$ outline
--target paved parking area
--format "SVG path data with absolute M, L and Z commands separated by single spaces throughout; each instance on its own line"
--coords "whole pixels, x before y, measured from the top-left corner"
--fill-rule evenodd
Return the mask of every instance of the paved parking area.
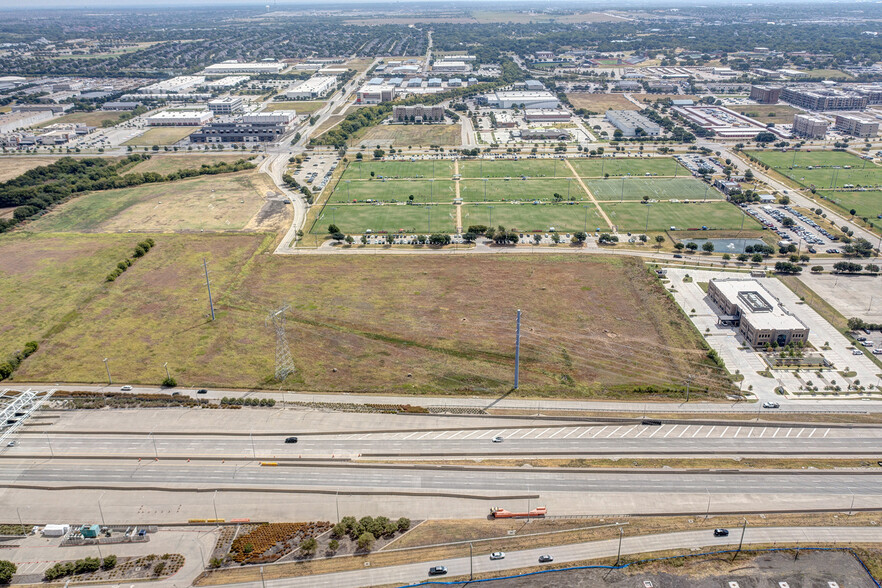
M 882 323 L 882 278 L 871 276 L 843 276 L 829 273 L 823 274 L 814 274 L 808 273 L 799 277 L 810 289 L 825 300 L 845 317 L 857 317 L 871 323 Z M 882 331 L 874 333 L 882 340 Z M 877 259 L 872 263 L 880 263 Z

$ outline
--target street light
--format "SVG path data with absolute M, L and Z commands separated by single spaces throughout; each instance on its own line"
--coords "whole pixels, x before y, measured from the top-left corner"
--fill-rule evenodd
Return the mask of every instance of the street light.
M 112 386 L 112 380 L 108 364 L 108 358 L 105 357 L 103 360 L 107 372 L 108 380 L 108 384 Z

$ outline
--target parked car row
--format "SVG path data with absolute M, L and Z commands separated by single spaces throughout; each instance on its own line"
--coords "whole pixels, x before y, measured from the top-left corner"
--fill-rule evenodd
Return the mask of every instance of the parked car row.
M 817 229 L 822 235 L 831 240 L 837 240 L 838 238 L 831 234 L 812 219 L 806 216 L 787 205 L 783 208 L 791 213 L 799 219 L 813 228 Z M 817 244 L 822 244 L 822 242 L 818 242 Z
M 809 244 L 824 244 L 824 241 L 807 229 L 798 224 L 789 216 L 780 210 L 765 204 L 762 208 L 764 212 L 782 224 L 781 228 L 771 228 L 783 239 L 790 240 L 791 236 L 787 231 L 795 233 L 801 238 Z M 785 219 L 789 218 L 794 224 L 789 227 L 784 226 Z M 801 220 L 806 217 L 800 214 Z M 790 209 L 785 206 L 784 209 Z

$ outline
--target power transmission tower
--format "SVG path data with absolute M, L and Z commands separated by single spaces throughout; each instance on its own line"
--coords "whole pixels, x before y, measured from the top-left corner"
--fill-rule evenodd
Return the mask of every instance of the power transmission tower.
M 270 313 L 265 322 L 267 324 L 271 321 L 276 333 L 275 376 L 276 381 L 282 381 L 295 372 L 295 368 L 293 360 L 287 340 L 284 323 L 286 310 L 288 309 L 288 304 Z

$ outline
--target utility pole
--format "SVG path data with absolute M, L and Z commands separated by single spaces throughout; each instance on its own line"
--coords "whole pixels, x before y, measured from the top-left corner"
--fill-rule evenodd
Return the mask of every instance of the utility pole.
M 519 359 L 520 337 L 520 327 L 521 311 L 519 308 L 517 311 L 516 336 L 515 365 L 514 388 L 516 391 L 519 386 Z
M 203 258 L 204 271 L 209 300 L 211 315 L 211 320 L 214 321 L 215 319 L 215 312 L 213 307 L 213 303 L 210 286 L 210 281 L 208 276 L 207 263 L 206 259 Z
M 472 542 L 469 542 L 470 556 L 470 577 L 469 581 L 473 581 L 473 546 Z
M 101 499 L 105 493 L 101 493 L 103 494 L 98 498 L 97 503 L 102 522 L 102 526 L 106 526 L 106 524 L 105 519 L 103 514 L 103 510 L 101 506 Z
M 617 557 L 615 566 L 618 567 L 620 563 L 621 548 L 623 535 L 623 527 L 619 526 L 620 535 L 618 545 Z
M 108 385 L 112 385 L 112 380 L 108 364 L 108 358 L 105 357 L 103 360 L 107 373 L 108 381 Z
M 740 552 L 742 548 L 744 536 L 746 528 L 747 522 L 745 517 L 743 524 L 741 537 L 740 539 L 738 548 L 736 552 L 733 557 L 733 562 Z

